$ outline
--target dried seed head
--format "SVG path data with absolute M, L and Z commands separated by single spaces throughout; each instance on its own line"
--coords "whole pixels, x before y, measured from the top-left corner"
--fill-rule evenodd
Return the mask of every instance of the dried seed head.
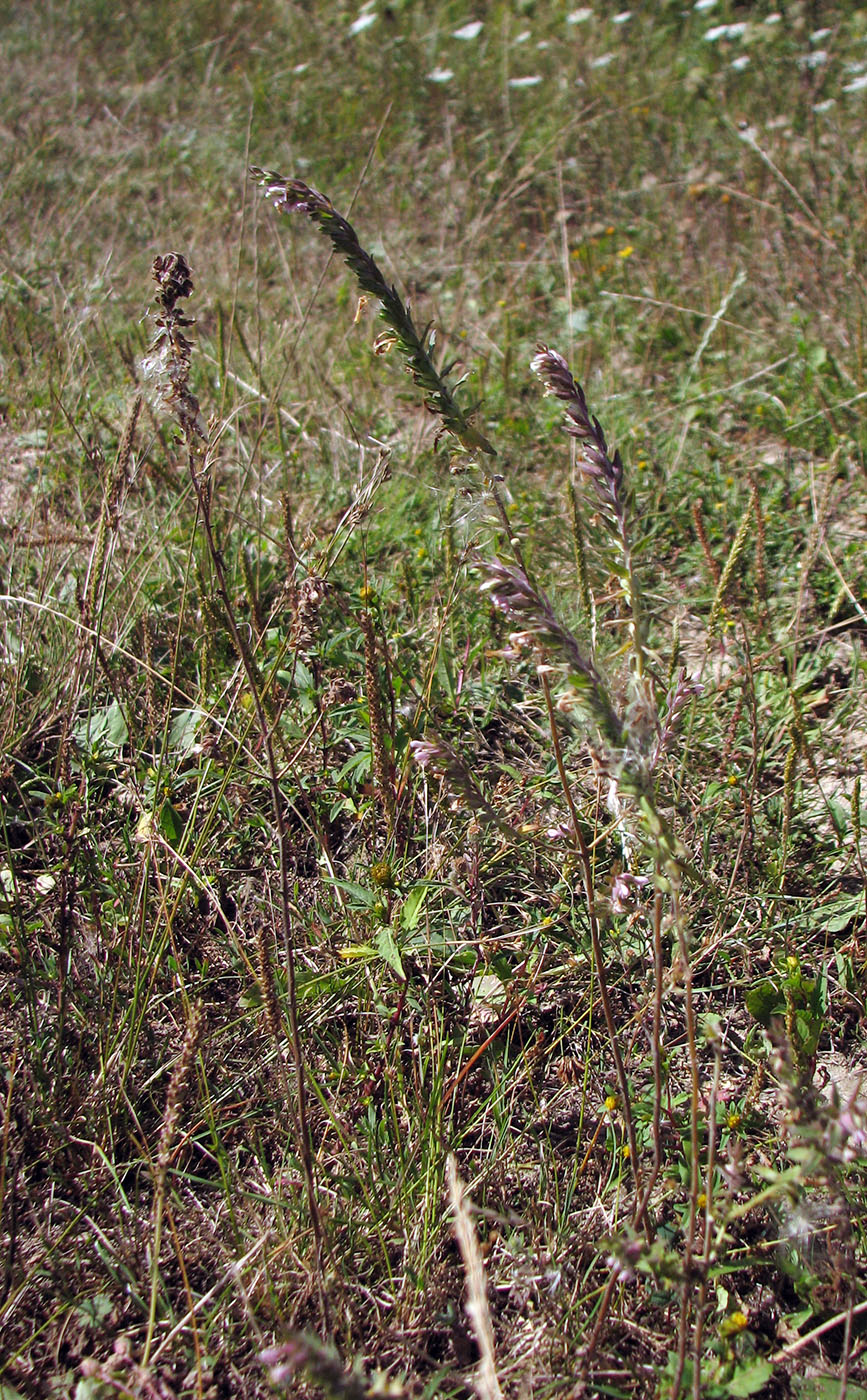
M 176 252 L 154 258 L 152 269 L 153 277 L 160 289 L 159 299 L 166 309 L 173 309 L 178 298 L 188 298 L 192 293 L 194 287 L 190 268 L 182 254 Z

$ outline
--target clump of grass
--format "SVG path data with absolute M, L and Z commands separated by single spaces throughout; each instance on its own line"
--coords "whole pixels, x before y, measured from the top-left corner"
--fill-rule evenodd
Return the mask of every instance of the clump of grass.
M 718 1257 L 711 1230 L 712 1211 L 724 1220 L 727 1211 L 718 1199 L 716 1110 L 721 1061 L 718 1033 L 712 1018 L 699 1027 L 693 944 L 684 904 L 684 883 L 704 879 L 662 811 L 658 774 L 702 686 L 676 665 L 680 642 L 676 628 L 670 640 L 669 684 L 665 690 L 650 664 L 645 609 L 633 535 L 635 509 L 620 452 L 610 453 L 604 431 L 561 354 L 541 344 L 531 364 L 548 393 L 565 405 L 567 433 L 579 444 L 577 471 L 592 491 L 595 553 L 614 578 L 628 621 L 629 674 L 625 703 L 615 698 L 616 688 L 558 613 L 529 570 L 520 538 L 512 529 L 501 497 L 489 486 L 514 562 L 475 556 L 484 591 L 513 627 L 504 657 L 516 661 L 527 648 L 534 652 L 549 725 L 550 744 L 581 875 L 594 966 L 617 1085 L 634 1193 L 630 1206 L 631 1229 L 645 1240 L 629 1247 L 630 1270 L 639 1260 L 655 1279 L 677 1280 L 681 1309 L 669 1377 L 671 1398 L 679 1397 L 687 1374 L 694 1394 L 700 1394 L 702 1373 L 734 1375 L 733 1362 L 721 1372 L 707 1361 L 704 1344 L 710 1264 Z M 625 914 L 646 924 L 652 954 L 650 1056 L 652 1095 L 649 1134 L 639 1139 L 635 1090 L 617 1025 L 604 932 L 609 920 Z M 688 1063 L 684 1140 L 687 1190 L 681 1250 L 661 1252 L 655 1243 L 658 1186 L 667 1161 L 661 1121 L 666 1085 L 665 1005 L 671 1000 L 663 955 L 666 924 L 673 935 L 674 982 L 682 999 L 682 1031 Z M 308 213 L 344 255 L 364 290 L 378 295 L 418 383 L 431 393 L 434 380 L 416 357 L 417 341 L 400 320 L 402 309 L 353 230 L 326 199 L 302 183 L 270 179 L 266 188 L 278 207 Z M 607 915 L 600 903 L 595 863 L 575 795 L 557 715 L 566 713 L 589 747 L 598 773 L 608 782 L 608 804 L 627 867 L 614 875 Z M 411 745 L 417 762 L 439 774 L 454 793 L 492 829 L 508 829 L 458 755 L 437 736 Z M 726 596 L 744 552 L 755 507 L 752 499 L 740 519 L 708 613 L 708 639 L 713 640 Z M 582 1363 L 586 1373 L 591 1367 L 624 1274 L 619 1263 L 610 1273 L 585 1340 Z M 590 618 L 586 559 L 576 497 L 572 495 L 573 535 L 578 552 L 579 586 Z M 442 389 L 429 403 L 458 438 L 462 431 L 450 399 Z M 483 1327 L 485 1370 L 477 1385 L 488 1394 L 498 1390 L 488 1330 Z M 714 1069 L 706 1132 L 702 1092 L 702 1064 L 709 1059 Z M 653 889 L 652 911 L 640 907 L 646 889 Z M 556 701 L 552 685 L 563 684 Z

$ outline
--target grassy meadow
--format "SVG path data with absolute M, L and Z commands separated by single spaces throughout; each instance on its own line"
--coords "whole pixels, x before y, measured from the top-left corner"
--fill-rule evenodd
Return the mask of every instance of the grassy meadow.
M 0 1262 L 0 1400 L 230 1400 L 271 1395 L 451 1397 L 867 1397 L 867 1096 L 864 640 L 867 621 L 867 10 L 843 3 L 560 5 L 550 0 L 194 0 L 118 6 L 95 0 L 0 6 Z

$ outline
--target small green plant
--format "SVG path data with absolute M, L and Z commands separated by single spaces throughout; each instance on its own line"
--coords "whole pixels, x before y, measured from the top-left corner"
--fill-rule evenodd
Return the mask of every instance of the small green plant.
M 826 1024 L 828 1005 L 828 985 L 826 975 L 806 976 L 797 955 L 788 955 L 781 963 L 776 976 L 762 980 L 750 989 L 746 997 L 746 1006 L 753 1019 L 769 1033 L 785 1037 L 797 1074 L 806 1083 L 812 1082 L 820 1037 Z

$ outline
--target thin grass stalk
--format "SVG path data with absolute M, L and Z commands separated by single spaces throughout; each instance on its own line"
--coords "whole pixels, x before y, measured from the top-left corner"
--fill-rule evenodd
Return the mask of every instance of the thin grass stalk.
M 385 816 L 387 831 L 389 838 L 393 835 L 395 822 L 394 786 L 390 759 L 386 744 L 385 729 L 379 685 L 376 640 L 372 617 L 366 609 L 359 614 L 359 624 L 362 630 L 365 664 L 365 686 L 367 697 L 372 761 L 375 780 Z
M 291 492 L 287 489 L 282 492 L 280 498 L 282 517 L 283 531 L 281 539 L 285 560 L 287 586 L 291 588 L 294 582 L 296 565 L 299 557 L 295 539 L 293 509 Z
M 456 500 L 456 491 L 453 487 L 447 497 L 442 516 L 444 581 L 447 593 L 451 588 L 455 575 L 456 565 L 456 548 L 454 514 L 454 508 Z
M 86 605 L 85 620 L 89 625 L 97 615 L 105 579 L 105 571 L 109 534 L 117 531 L 119 514 L 126 488 L 129 482 L 129 469 L 137 424 L 143 400 L 141 393 L 137 393 L 132 401 L 119 445 L 114 467 L 105 484 L 96 537 L 91 557 L 85 594 Z
M 719 584 L 720 574 L 720 567 L 711 549 L 702 514 L 702 507 L 703 503 L 701 499 L 697 499 L 692 503 L 691 510 L 695 531 L 711 578 L 715 586 Z
M 446 1165 L 446 1174 L 455 1232 L 467 1280 L 467 1298 L 466 1309 L 480 1353 L 480 1361 L 474 1379 L 475 1387 L 481 1400 L 504 1400 L 497 1375 L 493 1330 L 488 1302 L 484 1265 L 470 1211 L 467 1189 L 458 1174 L 454 1154 L 449 1154 Z
M 57 1009 L 55 1050 L 56 1060 L 55 1090 L 57 1109 L 61 1111 L 68 1089 L 64 1074 L 64 1058 L 69 974 L 72 960 L 72 946 L 78 890 L 76 865 L 77 831 L 82 811 L 81 790 L 68 807 L 58 882 L 57 943 Z
M 256 924 L 255 934 L 259 983 L 266 1023 L 276 1057 L 277 1073 L 281 1092 L 287 1103 L 291 1103 L 291 1098 L 283 1050 L 283 1040 L 281 1019 L 270 950 L 266 934 L 265 920 L 259 919 Z
M 591 1333 L 583 1349 L 580 1361 L 580 1375 L 585 1378 L 602 1336 L 616 1291 L 620 1283 L 620 1278 L 617 1271 L 612 1271 L 602 1293 Z
M 749 477 L 749 484 L 756 524 L 755 559 L 756 583 L 758 595 L 767 613 L 768 588 L 767 571 L 765 522 L 758 482 L 755 474 L 751 473 Z
M 693 1400 L 701 1400 L 700 1389 L 702 1347 L 704 1326 L 708 1310 L 708 1282 L 713 1242 L 712 1229 L 713 1193 L 717 1143 L 716 1114 L 722 1067 L 721 1049 L 718 1035 L 714 1035 L 712 1045 L 714 1057 L 714 1069 L 707 1109 L 708 1140 L 705 1173 L 704 1243 L 701 1261 L 701 1273 L 698 1297 L 696 1305 L 693 1341 Z
M 146 609 L 141 616 L 142 654 L 145 665 L 144 681 L 145 689 L 145 717 L 146 727 L 145 732 L 148 743 L 152 745 L 158 724 L 153 661 L 153 641 L 150 615 Z
M 788 748 L 784 766 L 783 787 L 783 808 L 780 845 L 778 888 L 780 895 L 784 892 L 785 886 L 791 822 L 794 804 L 795 783 L 799 750 L 797 740 L 793 739 Z
M 653 1155 L 643 1194 L 636 1210 L 633 1223 L 636 1229 L 641 1228 L 646 1218 L 653 1190 L 660 1174 L 663 1160 L 662 1125 L 663 1074 L 662 1069 L 662 1007 L 664 988 L 664 973 L 662 931 L 663 899 L 662 893 L 657 888 L 654 898 L 653 927 L 653 966 L 654 982 L 651 1043 L 650 1047 L 653 1071 L 654 1097 L 652 1124 Z M 661 873 L 657 863 L 657 874 Z
M 287 973 L 288 1011 L 296 1081 L 296 1134 L 316 1252 L 316 1274 L 324 1323 L 327 1327 L 328 1309 L 323 1276 L 325 1241 L 318 1204 L 306 1096 L 306 1071 L 298 1021 L 296 975 L 293 930 L 290 857 L 274 743 L 260 687 L 258 669 L 238 625 L 212 523 L 209 477 L 214 443 L 203 431 L 198 403 L 188 386 L 191 346 L 183 330 L 193 323 L 177 309 L 177 300 L 191 296 L 193 285 L 187 261 L 178 253 L 154 259 L 153 276 L 160 290 L 157 299 L 161 312 L 156 321 L 159 331 L 151 351 L 150 363 L 161 375 L 163 401 L 182 427 L 188 450 L 188 467 L 216 583 L 229 631 L 246 674 L 266 761 L 277 842 L 284 951 Z
M 638 1156 L 638 1147 L 631 1107 L 628 1082 L 622 1057 L 610 997 L 595 902 L 592 863 L 588 847 L 584 838 L 565 768 L 548 677 L 542 673 L 540 678 L 545 699 L 554 754 L 561 785 L 567 803 L 580 862 L 597 980 L 623 1108 L 623 1114 L 630 1154 L 631 1170 L 638 1200 L 642 1199 L 642 1179 Z
M 189 1326 L 192 1336 L 195 1355 L 195 1380 L 197 1400 L 205 1400 L 205 1392 L 203 1382 L 204 1360 L 200 1330 L 196 1320 L 194 1295 L 190 1284 L 188 1271 L 184 1258 L 184 1245 L 170 1203 L 166 1201 L 166 1212 L 173 1245 L 187 1303 L 187 1315 L 190 1319 Z
M 245 596 L 250 610 L 258 640 L 263 636 L 267 625 L 261 607 L 256 581 L 253 575 L 252 563 L 249 552 L 246 548 L 242 548 L 240 555 L 241 570 Z
M 690 1148 L 691 1152 L 688 1220 L 683 1259 L 682 1305 L 679 1319 L 675 1371 L 670 1400 L 678 1400 L 686 1360 L 696 1240 L 700 1178 L 699 1155 L 700 1089 L 697 1036 L 692 968 L 680 903 L 677 881 L 672 879 L 672 910 L 684 983 L 685 1017 L 690 1069 Z
M 6 1204 L 8 1172 L 12 1165 L 14 1182 L 14 1166 L 11 1161 L 10 1138 L 12 1123 L 11 1111 L 18 1067 L 19 1039 L 17 1033 L 6 1060 L 7 1092 L 3 1106 L 2 1137 L 0 1141 L 0 1219 L 14 1221 L 14 1209 L 7 1214 Z M 0 1307 L 5 1304 L 11 1284 L 10 1274 L 8 1271 L 0 1290 Z M 14 1224 L 9 1234 L 14 1238 Z M 9 1247 L 11 1251 L 11 1237 Z

